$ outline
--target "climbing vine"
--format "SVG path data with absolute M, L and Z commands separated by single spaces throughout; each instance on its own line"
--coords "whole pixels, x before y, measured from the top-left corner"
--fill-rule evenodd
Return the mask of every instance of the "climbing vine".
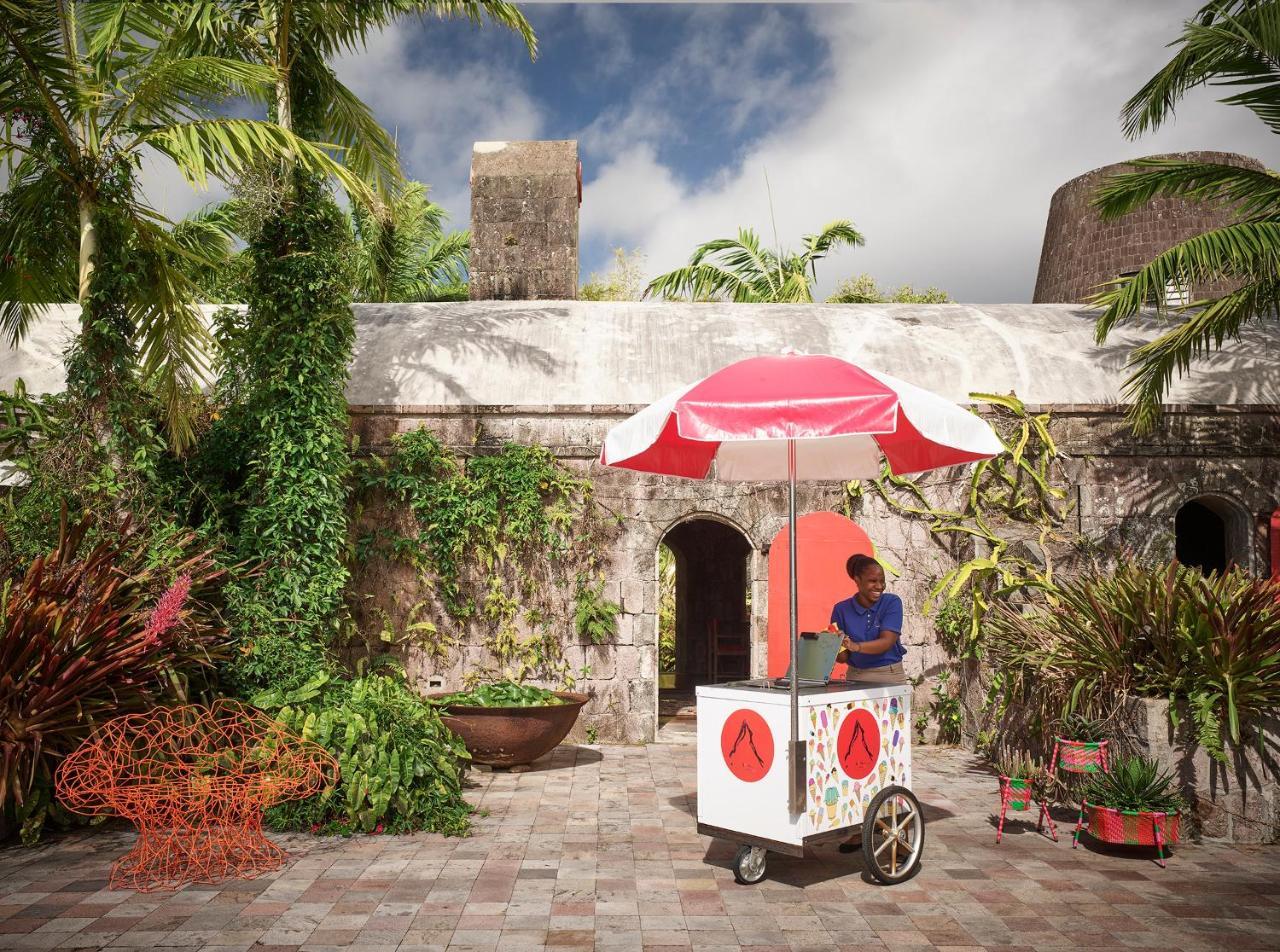
M 933 536 L 957 555 L 958 563 L 940 577 L 929 594 L 931 603 L 940 610 L 938 619 L 944 647 L 959 660 L 981 657 L 983 621 L 995 601 L 1032 590 L 1044 591 L 1051 599 L 1054 588 L 1052 544 L 1070 541 L 1067 522 L 1071 507 L 1062 467 L 1064 460 L 1049 432 L 1050 413 L 1031 413 L 1016 396 L 975 393 L 970 397 L 991 409 L 991 420 L 1007 451 L 994 458 L 976 463 L 956 505 L 949 508 L 934 501 L 927 487 L 910 478 L 893 475 L 886 466 L 878 479 L 851 482 L 845 487 L 850 505 L 872 493 L 896 513 L 927 522 Z M 968 553 L 962 542 L 972 543 Z
M 523 680 L 532 677 L 572 684 L 574 677 L 563 651 L 567 630 L 583 641 L 601 645 L 616 634 L 619 605 L 606 597 L 600 549 L 615 521 L 595 502 L 590 481 L 571 472 L 543 446 L 508 444 L 493 454 L 459 458 L 426 428 L 395 437 L 389 457 L 371 457 L 361 479 L 363 506 L 380 501 L 399 513 L 359 536 L 358 556 L 376 555 L 412 566 L 453 625 L 476 624 L 483 631 L 494 662 L 492 668 L 467 672 L 472 680 L 496 674 Z M 414 623 L 428 650 L 440 651 L 442 623 L 422 619 L 418 603 Z

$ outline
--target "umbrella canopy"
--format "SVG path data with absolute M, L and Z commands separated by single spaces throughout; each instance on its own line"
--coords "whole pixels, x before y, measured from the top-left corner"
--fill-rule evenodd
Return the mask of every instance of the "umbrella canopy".
M 843 480 L 878 476 L 882 456 L 898 476 L 991 458 L 1004 448 L 989 424 L 972 413 L 920 387 L 833 356 L 786 354 L 750 358 L 731 364 L 692 385 L 670 393 L 609 431 L 600 460 L 606 465 L 645 472 L 701 479 L 710 476 L 729 481 L 787 480 L 789 447 L 795 447 L 795 478 L 805 480 Z

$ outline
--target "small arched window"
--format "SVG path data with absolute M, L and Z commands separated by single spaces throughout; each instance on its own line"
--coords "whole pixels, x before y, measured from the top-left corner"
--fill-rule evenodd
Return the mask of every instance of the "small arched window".
M 1198 568 L 1205 574 L 1220 573 L 1232 566 L 1249 568 L 1249 516 L 1236 504 L 1222 497 L 1206 495 L 1189 500 L 1178 509 L 1174 521 L 1176 558 L 1182 564 Z

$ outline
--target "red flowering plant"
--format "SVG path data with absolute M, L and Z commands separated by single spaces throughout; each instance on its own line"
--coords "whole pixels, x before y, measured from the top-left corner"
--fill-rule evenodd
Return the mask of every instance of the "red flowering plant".
M 212 672 L 226 638 L 216 609 L 225 573 L 188 535 L 169 549 L 178 553 L 164 565 L 154 565 L 146 538 L 127 523 L 92 544 L 86 538 L 90 520 L 69 527 L 64 516 L 56 549 L 35 559 L 21 576 L 5 581 L 0 589 L 0 837 L 19 831 L 27 842 L 36 839 L 47 820 L 67 819 L 52 800 L 52 776 L 58 762 L 78 746 L 95 725 L 116 715 L 142 711 L 165 701 L 187 701 L 194 683 Z

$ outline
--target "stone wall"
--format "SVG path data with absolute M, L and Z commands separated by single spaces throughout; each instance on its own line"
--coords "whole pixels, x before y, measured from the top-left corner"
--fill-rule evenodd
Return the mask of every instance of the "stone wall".
M 596 460 L 607 429 L 639 408 L 631 405 L 523 407 L 505 406 L 385 406 L 352 408 L 353 427 L 364 446 L 379 452 L 393 434 L 427 426 L 460 453 L 481 453 L 509 442 L 546 444 L 566 464 L 593 477 L 597 499 L 622 521 L 608 560 L 606 595 L 623 605 L 616 645 L 599 647 L 570 642 L 567 649 L 573 668 L 590 667 L 591 675 L 578 686 L 593 695 L 576 728 L 578 739 L 591 727 L 601 740 L 652 741 L 657 727 L 657 546 L 668 530 L 693 516 L 708 515 L 737 528 L 750 546 L 752 671 L 759 676 L 765 672 L 767 644 L 767 546 L 787 521 L 784 486 L 686 481 L 602 468 Z M 1119 408 L 1073 405 L 1054 408 L 1053 432 L 1071 458 L 1076 528 L 1116 552 L 1125 547 L 1160 558 L 1171 554 L 1174 513 L 1185 500 L 1207 492 L 1227 497 L 1255 531 L 1245 560 L 1258 572 L 1268 569 L 1262 518 L 1279 504 L 1280 462 L 1272 448 L 1280 444 L 1280 408 L 1173 407 L 1156 435 L 1138 440 L 1127 434 Z M 929 679 L 952 665 L 934 637 L 931 620 L 920 613 L 932 582 L 953 560 L 921 521 L 904 519 L 870 496 L 849 513 L 902 574 L 890 582 L 908 608 L 904 634 L 908 672 Z M 422 689 L 457 686 L 464 670 L 483 660 L 484 646 L 472 641 L 440 660 L 418 650 L 407 653 L 407 667 Z M 801 484 L 797 502 L 802 511 L 843 510 L 846 501 L 841 484 Z M 412 577 L 372 576 L 354 578 L 354 592 L 373 592 L 392 583 L 400 587 L 392 600 L 405 608 L 419 599 Z M 962 472 L 937 474 L 929 479 L 940 499 L 963 490 Z M 926 707 L 931 681 L 917 688 L 917 705 Z
M 1134 169 L 1123 163 L 1097 169 L 1067 182 L 1056 191 L 1051 200 L 1033 302 L 1038 303 L 1062 303 L 1085 302 L 1100 285 L 1137 270 L 1176 243 L 1200 232 L 1229 223 L 1233 217 L 1230 209 L 1175 197 L 1158 197 L 1140 209 L 1114 221 L 1102 221 L 1093 203 L 1097 188 L 1110 176 Z M 1192 152 L 1163 157 L 1262 169 L 1262 165 L 1254 159 L 1230 153 L 1212 152 Z M 1191 288 L 1193 300 L 1205 294 L 1218 294 L 1227 288 L 1223 285 Z
M 478 142 L 474 144 L 471 179 L 471 207 L 470 300 L 576 300 L 578 284 L 578 221 L 581 196 L 581 177 L 576 141 Z
M 1229 752 L 1227 764 L 1213 760 L 1191 735 L 1189 712 L 1181 711 L 1176 729 L 1169 718 L 1169 701 L 1133 698 L 1127 703 L 1128 745 L 1136 752 L 1152 758 L 1176 776 L 1191 806 L 1192 817 L 1203 839 L 1252 844 L 1280 842 L 1280 720 L 1273 719 L 1261 726 L 1260 737 Z

